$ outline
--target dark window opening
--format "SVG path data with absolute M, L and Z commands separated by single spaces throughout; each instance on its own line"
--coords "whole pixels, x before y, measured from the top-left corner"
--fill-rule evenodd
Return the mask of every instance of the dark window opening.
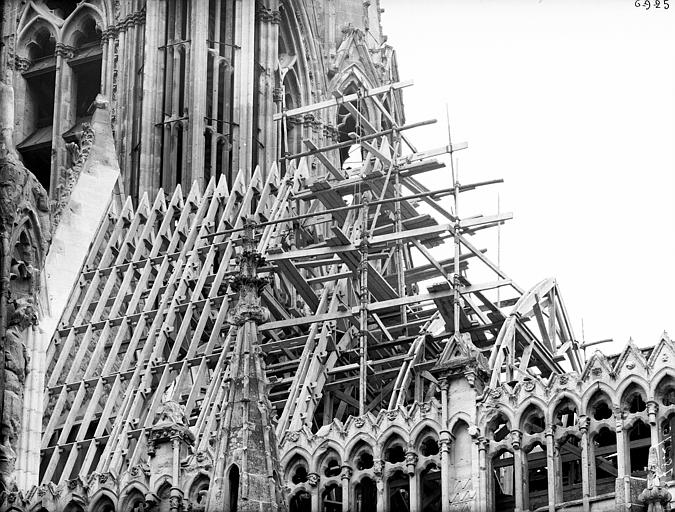
M 403 462 L 405 459 L 405 451 L 401 445 L 396 444 L 396 445 L 389 447 L 385 452 L 385 461 L 390 463 L 394 463 Z
M 88 16 L 82 23 L 78 30 L 75 31 L 72 40 L 72 45 L 77 48 L 93 43 L 99 43 L 101 40 L 101 33 L 97 27 L 94 19 Z
M 548 504 L 548 472 L 547 467 L 546 452 L 542 445 L 537 444 L 526 454 L 527 470 L 527 503 L 529 510 L 534 510 Z
M 651 444 L 651 438 L 650 427 L 639 419 L 631 429 L 629 434 L 630 454 L 630 466 L 631 476 L 636 477 L 645 478 L 647 473 L 646 468 L 648 464 L 649 449 Z
M 340 464 L 337 459 L 331 458 L 327 463 L 324 473 L 326 477 L 335 477 L 340 475 L 341 471 Z
M 96 511 L 94 512 L 116 512 L 116 508 L 112 502 L 109 498 L 103 498 L 98 504 L 94 510 Z
M 514 491 L 515 483 L 513 455 L 508 451 L 494 457 L 492 466 L 493 474 L 493 510 L 498 510 L 501 512 L 513 512 L 515 508 Z
M 374 463 L 373 457 L 371 453 L 365 451 L 360 453 L 357 459 L 356 464 L 358 470 L 369 469 L 373 467 Z
M 630 413 L 635 413 L 644 411 L 646 408 L 646 404 L 640 392 L 635 392 L 628 397 L 627 401 L 628 405 L 628 409 Z
M 545 422 L 543 414 L 538 408 L 532 407 L 526 414 L 522 422 L 524 432 L 531 435 L 540 433 L 544 431 L 545 427 Z
M 594 495 L 600 495 L 612 492 L 614 491 L 615 481 L 618 475 L 617 469 L 618 465 L 617 454 L 616 433 L 605 426 L 593 437 L 593 446 L 595 466 L 595 491 Z
M 435 455 L 439 453 L 439 447 L 437 441 L 432 437 L 428 437 L 424 439 L 421 445 L 420 450 L 423 456 L 431 456 Z
M 394 473 L 388 481 L 389 493 L 389 512 L 408 512 L 410 508 L 409 478 L 404 472 L 399 470 Z
M 46 27 L 42 27 L 35 33 L 31 40 L 27 45 L 28 55 L 29 60 L 34 63 L 36 61 L 54 55 L 56 42 L 55 38 Z
M 331 484 L 323 491 L 322 496 L 322 507 L 323 512 L 342 512 L 342 489 L 340 485 L 336 484 Z
M 442 501 L 441 492 L 441 474 L 440 469 L 435 464 L 431 464 L 420 474 L 421 484 L 421 491 L 420 495 L 422 512 L 441 512 L 441 505 Z
M 47 72 L 32 76 L 26 79 L 27 93 L 26 110 L 25 114 L 29 119 L 30 124 L 34 129 L 38 129 L 53 125 L 54 107 L 54 100 L 55 82 L 56 74 L 55 69 Z
M 17 147 L 21 155 L 26 168 L 32 172 L 45 189 L 49 191 L 51 168 L 52 129 L 54 109 L 55 70 L 45 72 L 26 77 L 26 101 L 24 113 L 25 133 L 30 133 Z
M 303 465 L 299 465 L 296 469 L 291 479 L 294 484 L 297 484 L 307 482 L 308 476 L 307 469 Z
M 45 0 L 46 6 L 56 15 L 63 19 L 65 19 L 74 11 L 77 6 L 78 2 L 77 0 Z
M 666 472 L 668 474 L 672 474 L 673 466 L 673 435 L 675 432 L 675 414 L 670 414 L 661 424 L 662 442 L 660 455 Z
M 24 149 L 19 148 L 25 167 L 34 174 L 42 186 L 48 191 L 50 184 L 51 160 L 51 136 L 49 142 L 39 146 Z
M 101 89 L 101 59 L 96 59 L 73 67 L 73 71 L 75 88 L 75 115 L 78 121 L 82 118 L 89 115 L 91 105 L 95 100 Z
M 357 129 L 357 122 L 353 115 L 344 106 L 340 106 L 338 113 L 338 119 L 337 126 L 339 138 L 339 142 L 346 142 L 354 139 L 349 135 L 355 133 L 357 135 L 361 135 L 361 131 Z M 348 146 L 346 147 L 340 148 L 340 159 L 341 165 L 348 159 L 350 151 L 354 146 Z M 351 103 L 356 109 L 356 104 L 352 102 Z
M 562 476 L 563 502 L 581 499 L 582 495 L 581 449 L 579 439 L 570 435 L 560 447 L 559 452 L 562 464 Z
M 365 478 L 355 486 L 355 506 L 356 512 L 370 512 L 376 510 L 377 504 L 377 490 L 375 482 L 369 478 Z
M 593 415 L 594 419 L 599 421 L 610 418 L 613 414 L 611 407 L 605 402 L 603 401 L 596 404 L 593 410 Z
M 506 438 L 506 437 L 510 432 L 510 427 L 508 421 L 504 415 L 500 413 L 494 418 L 490 422 L 488 427 L 488 431 L 492 434 L 494 441 L 499 442 Z
M 305 491 L 300 491 L 292 496 L 290 500 L 289 512 L 311 512 L 311 494 Z
M 661 399 L 662 403 L 664 406 L 675 405 L 675 387 L 669 387 L 664 391 L 663 391 Z
M 239 483 L 239 470 L 237 465 L 233 465 L 230 470 L 228 478 L 229 486 L 229 496 L 230 512 L 237 512 L 238 499 Z
M 555 418 L 556 416 L 556 424 L 565 427 L 575 427 L 578 419 L 576 406 L 570 401 L 566 401 L 557 408 Z

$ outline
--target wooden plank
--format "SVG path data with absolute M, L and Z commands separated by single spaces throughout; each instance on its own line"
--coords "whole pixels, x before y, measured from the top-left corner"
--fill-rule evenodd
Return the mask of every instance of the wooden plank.
M 342 171 L 333 165 L 333 164 L 323 152 L 318 152 L 314 154 L 328 170 L 331 174 L 334 177 L 338 180 L 344 180 L 345 176 Z M 312 141 L 308 139 L 304 139 L 303 142 L 307 148 L 311 150 L 315 150 L 319 149 Z
M 365 97 L 371 97 L 388 92 L 391 90 L 396 90 L 411 86 L 413 85 L 413 81 L 401 81 L 390 84 L 366 90 L 365 91 L 344 96 L 293 109 L 280 113 L 274 115 L 272 120 L 277 121 L 285 117 L 295 116 L 327 108 L 356 100 Z

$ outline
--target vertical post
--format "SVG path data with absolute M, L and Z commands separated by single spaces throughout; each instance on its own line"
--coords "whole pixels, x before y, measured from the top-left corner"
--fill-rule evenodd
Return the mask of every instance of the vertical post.
M 419 512 L 421 502 L 418 476 L 416 470 L 418 459 L 417 455 L 410 447 L 406 454 L 406 465 L 409 478 L 409 512 Z
M 362 206 L 361 211 L 361 242 L 360 246 L 361 258 L 359 269 L 360 289 L 360 363 L 359 386 L 359 416 L 363 416 L 366 412 L 367 398 L 367 362 L 368 354 L 367 350 L 368 320 L 368 267 L 368 210 L 369 192 L 366 192 L 361 195 Z
M 308 482 L 311 488 L 311 512 L 319 512 L 320 503 L 319 496 L 319 488 L 320 476 L 315 473 L 310 473 L 308 476 Z
M 626 438 L 623 426 L 623 414 L 620 407 L 615 407 L 614 412 L 616 433 L 617 453 L 617 493 L 624 493 L 620 499 L 620 503 L 625 503 L 626 499 L 629 495 L 628 493 L 630 481 L 627 477 L 628 473 L 626 465 Z
M 374 460 L 373 471 L 375 478 L 377 493 L 377 501 L 376 512 L 386 512 L 385 508 L 386 498 L 385 500 L 384 477 L 384 462 L 382 459 L 382 447 L 380 444 L 376 444 L 373 448 L 373 456 Z
M 209 1 L 192 2 L 192 39 L 190 47 L 191 57 L 191 98 L 189 133 L 189 147 L 184 147 L 183 151 L 187 153 L 189 159 L 187 169 L 183 170 L 184 175 L 182 181 L 189 187 L 192 182 L 197 181 L 202 189 L 204 184 L 205 154 L 205 140 L 204 136 L 205 126 L 207 83 L 206 85 L 208 47 L 207 42 L 209 18 Z M 189 170 L 190 174 L 185 176 Z
M 453 193 L 456 219 L 454 223 L 453 233 L 454 243 L 454 271 L 453 286 L 454 290 L 453 297 L 453 331 L 456 339 L 459 337 L 460 329 L 460 296 L 459 292 L 460 284 L 460 246 L 459 238 L 460 232 L 460 224 L 458 211 L 459 182 L 453 171 L 454 189 Z
M 404 247 L 402 239 L 398 238 L 396 242 L 397 268 L 398 293 L 401 297 L 405 295 L 404 260 Z M 394 210 L 396 230 L 399 234 L 403 229 L 400 205 L 400 201 L 394 201 Z M 398 198 L 402 196 L 399 169 L 393 169 L 395 182 L 394 191 L 395 197 Z M 405 304 L 400 306 L 401 323 L 404 327 L 407 323 L 407 312 Z M 407 329 L 404 328 L 402 335 L 407 335 Z
M 156 134 L 161 138 L 161 128 L 155 127 L 155 123 L 162 120 L 160 116 L 156 115 L 158 109 L 161 114 L 162 95 L 157 92 L 158 83 L 159 29 L 163 26 L 160 21 L 160 10 L 164 4 L 156 1 L 151 1 L 146 3 L 146 14 L 145 35 L 143 56 L 144 58 L 142 84 L 143 92 L 143 100 L 141 110 L 142 127 L 141 131 L 138 198 L 147 192 L 152 196 L 159 185 L 159 176 L 156 171 L 154 159 L 155 150 L 154 146 Z M 113 67 L 112 50 L 115 41 L 111 37 L 108 41 L 108 48 L 110 49 L 109 68 Z M 111 78 L 107 80 L 111 89 L 112 87 Z
M 590 460 L 589 453 L 588 430 L 590 419 L 586 416 L 582 416 L 579 421 L 579 427 L 582 435 L 581 444 L 581 460 L 582 482 L 582 492 L 583 508 L 584 512 L 590 512 Z
M 487 459 L 487 449 L 489 441 L 483 437 L 480 437 L 476 440 L 478 449 L 479 477 L 479 486 L 478 499 L 480 500 L 479 505 L 479 512 L 487 512 L 491 510 L 491 504 L 489 503 L 488 488 L 488 478 L 491 476 L 488 474 Z
M 350 512 L 350 507 L 349 505 L 350 501 L 349 496 L 350 492 L 350 479 L 352 474 L 352 470 L 350 466 L 344 465 L 343 464 L 341 473 L 342 489 L 342 512 Z
M 657 423 L 656 415 L 658 411 L 658 403 L 654 401 L 648 401 L 647 404 L 648 418 L 650 426 L 651 442 L 651 446 L 657 448 L 657 457 L 659 452 L 658 448 L 659 442 L 659 431 Z
M 171 512 L 180 512 L 182 503 L 183 494 L 179 484 L 180 482 L 180 462 L 181 458 L 180 449 L 181 440 L 180 437 L 175 437 L 173 441 L 172 479 L 172 486 L 170 490 L 170 494 L 169 503 Z
M 245 172 L 245 185 L 249 184 L 252 173 L 251 165 L 252 159 L 254 67 L 256 61 L 242 50 L 254 48 L 255 30 L 255 3 L 248 0 L 235 0 L 235 34 L 234 71 L 235 76 L 234 83 L 233 116 L 232 122 L 233 144 L 232 168 L 234 173 L 240 170 Z
M 548 481 L 548 508 L 549 512 L 555 512 L 556 494 L 556 490 L 557 468 L 555 463 L 554 450 L 554 426 L 548 426 L 545 431 L 547 464 L 548 469 L 547 473 Z
M 518 430 L 513 430 L 511 433 L 511 440 L 513 449 L 514 461 L 514 486 L 515 508 L 515 512 L 522 512 L 524 508 L 523 501 L 523 469 L 521 445 L 522 439 L 522 433 Z
M 442 498 L 441 505 L 441 512 L 450 512 L 450 454 L 451 434 L 448 429 L 449 408 L 448 397 L 448 382 L 447 378 L 440 379 L 442 414 L 442 427 L 439 438 L 440 444 L 441 470 L 441 494 Z

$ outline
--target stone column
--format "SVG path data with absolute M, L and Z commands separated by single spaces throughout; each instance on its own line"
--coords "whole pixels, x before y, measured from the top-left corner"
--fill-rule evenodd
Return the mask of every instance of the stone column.
M 377 508 L 376 512 L 385 512 L 384 478 L 383 470 L 384 468 L 384 462 L 380 459 L 375 459 L 373 468 L 375 476 L 377 491 Z
M 56 56 L 55 101 L 52 130 L 51 176 L 49 194 L 51 198 L 57 199 L 57 187 L 65 170 L 65 142 L 61 135 L 68 129 L 63 124 L 71 122 L 72 82 L 72 73 L 66 60 L 73 58 L 74 54 L 74 49 L 68 45 L 57 43 L 55 51 Z
M 523 512 L 523 469 L 521 445 L 522 439 L 522 433 L 518 430 L 513 430 L 511 433 L 511 441 L 513 449 L 514 465 L 514 488 L 515 508 L 515 512 Z
M 590 460 L 589 453 L 588 430 L 590 419 L 586 416 L 582 416 L 579 420 L 578 424 L 582 436 L 581 441 L 581 460 L 582 482 L 582 492 L 583 508 L 584 512 L 590 512 Z
M 614 412 L 616 431 L 617 455 L 617 494 L 622 493 L 621 497 L 617 496 L 617 501 L 624 504 L 629 494 L 630 481 L 627 477 L 628 473 L 626 465 L 626 438 L 623 427 L 623 413 L 620 407 L 615 407 Z
M 419 512 L 420 508 L 420 496 L 419 483 L 416 472 L 416 467 L 418 460 L 418 456 L 414 451 L 410 450 L 406 453 L 406 466 L 409 477 L 409 512 Z
M 657 402 L 653 401 L 648 401 L 647 403 L 648 419 L 650 426 L 651 442 L 651 446 L 658 447 L 659 441 L 659 431 L 656 417 L 659 407 Z M 658 455 L 658 449 L 657 452 Z
M 479 510 L 482 512 L 486 512 L 490 509 L 490 505 L 488 502 L 488 480 L 490 476 L 488 473 L 487 462 L 487 448 L 489 444 L 489 441 L 483 437 L 479 437 L 476 441 L 478 448 L 479 474 L 479 491 L 478 496 L 479 500 Z
M 349 501 L 350 503 L 350 480 L 352 475 L 352 471 L 351 467 L 347 465 L 343 465 L 341 469 L 342 495 L 342 512 L 349 512 L 350 510 Z
M 556 494 L 557 467 L 554 455 L 554 426 L 548 426 L 545 431 L 547 460 L 548 494 L 548 508 L 549 512 L 555 512 Z
M 317 473 L 310 473 L 308 476 L 308 482 L 311 488 L 311 512 L 319 512 L 320 502 L 320 493 L 319 489 L 320 477 Z
M 443 436 L 448 434 L 447 431 L 442 431 L 440 441 L 441 473 L 441 494 L 442 498 L 441 507 L 441 512 L 450 512 L 450 495 L 451 491 L 450 486 L 450 451 L 451 439 Z
M 206 82 L 207 74 L 207 63 L 208 47 L 207 43 L 209 23 L 209 2 L 200 1 L 192 3 L 192 40 L 190 49 L 191 79 L 192 94 L 190 96 L 189 148 L 182 149 L 188 153 L 188 168 L 183 170 L 182 184 L 187 190 L 194 181 L 198 182 L 202 190 L 204 186 L 204 171 L 205 163 L 204 159 L 206 102 L 207 88 Z

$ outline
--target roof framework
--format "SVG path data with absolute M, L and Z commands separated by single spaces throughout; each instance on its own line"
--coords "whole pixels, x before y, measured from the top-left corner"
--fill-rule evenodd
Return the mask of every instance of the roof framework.
M 119 212 L 111 209 L 100 229 L 47 354 L 47 380 L 44 409 L 52 413 L 43 422 L 41 482 L 57 482 L 96 472 L 120 473 L 145 459 L 146 434 L 162 401 L 169 398 L 184 404 L 199 450 L 212 450 L 227 382 L 234 329 L 227 321 L 228 310 L 237 301 L 229 281 L 237 275 L 243 225 L 248 218 L 256 222 L 257 250 L 267 258 L 258 273 L 270 277 L 261 299 L 272 315 L 260 328 L 270 399 L 278 415 L 277 434 L 306 427 L 314 430 L 333 421 L 427 400 L 439 392 L 433 369 L 449 338 L 462 334 L 491 359 L 492 384 L 580 369 L 580 355 L 556 282 L 547 279 L 526 293 L 474 244 L 473 234 L 507 221 L 509 214 L 463 218 L 457 214 L 461 193 L 501 181 L 460 185 L 455 175 L 448 188 L 429 192 L 416 177 L 445 165 L 436 157 L 466 148 L 466 144 L 451 144 L 435 150 L 418 151 L 403 132 L 419 124 L 399 127 L 385 107 L 387 96 L 410 83 L 401 83 L 359 93 L 356 99 L 378 109 L 391 126 L 382 130 L 361 119 L 361 134 L 347 144 L 358 146 L 364 158 L 358 170 L 339 169 L 328 156 L 339 147 L 319 148 L 306 140 L 307 152 L 289 156 L 265 171 L 237 175 L 230 189 L 225 178 L 212 179 L 202 192 L 196 184 L 187 192 L 178 187 L 170 197 L 161 192 L 152 202 L 145 195 L 135 210 L 129 199 Z M 315 157 L 326 168 L 325 179 L 311 179 L 308 160 Z M 304 113 L 349 102 L 350 98 L 339 98 L 299 109 Z M 453 196 L 454 208 L 449 212 L 437 202 L 442 197 Z M 472 279 L 474 267 L 493 276 L 489 281 Z M 434 215 L 420 213 L 414 202 L 424 202 L 434 209 Z M 450 255 L 439 260 L 437 246 Z M 403 154 L 404 145 L 413 153 Z

